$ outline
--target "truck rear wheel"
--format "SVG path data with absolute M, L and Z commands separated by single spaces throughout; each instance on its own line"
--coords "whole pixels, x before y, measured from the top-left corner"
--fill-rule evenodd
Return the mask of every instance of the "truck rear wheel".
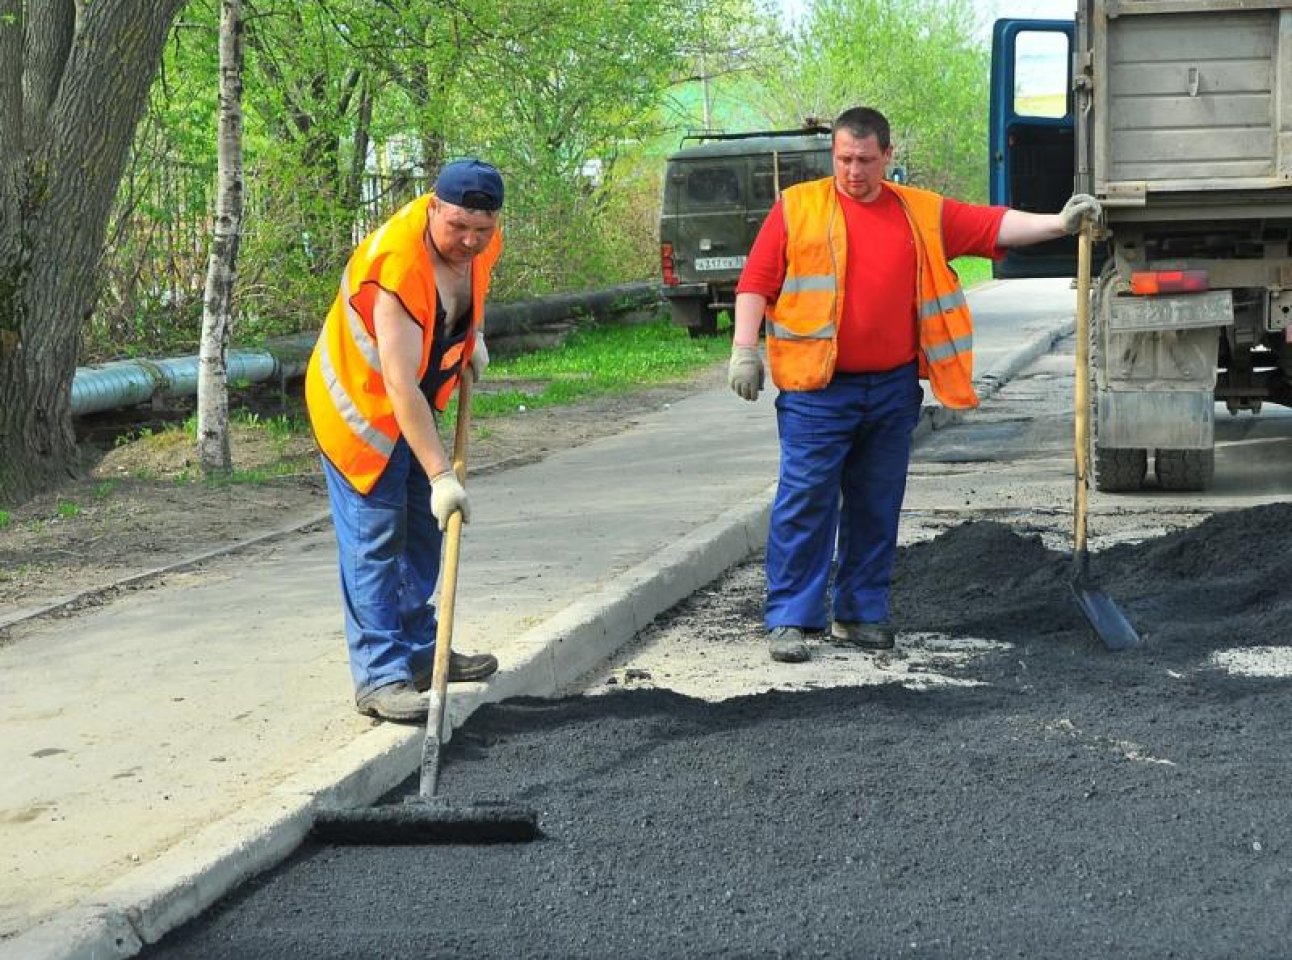
M 1102 492 L 1132 492 L 1140 489 L 1147 474 L 1147 450 L 1140 448 L 1101 448 L 1096 443 L 1095 456 L 1095 481 L 1096 489 Z
M 1177 491 L 1200 491 L 1206 489 L 1214 475 L 1214 449 L 1158 449 L 1155 455 L 1155 471 L 1160 485 L 1164 490 Z

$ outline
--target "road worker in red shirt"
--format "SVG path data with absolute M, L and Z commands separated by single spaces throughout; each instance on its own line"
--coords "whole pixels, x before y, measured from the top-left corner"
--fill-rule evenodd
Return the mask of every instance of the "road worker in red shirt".
M 780 467 L 767 544 L 765 621 L 772 660 L 793 663 L 811 658 L 807 635 L 829 630 L 834 642 L 874 651 L 894 648 L 896 631 L 888 616 L 892 574 L 913 433 L 922 406 L 924 378 L 940 403 L 956 410 L 978 405 L 972 382 L 972 317 L 949 261 L 960 256 L 1000 257 L 1007 248 L 1027 245 L 1078 232 L 1084 218 L 1097 218 L 1101 211 L 1095 198 L 1075 194 L 1057 215 L 964 203 L 883 179 L 893 156 L 888 120 L 875 109 L 855 106 L 834 120 L 832 139 L 833 176 L 788 187 L 770 211 L 751 250 L 737 288 L 729 385 L 743 400 L 756 400 L 765 383 L 758 333 L 766 325 L 766 350 L 776 397 Z

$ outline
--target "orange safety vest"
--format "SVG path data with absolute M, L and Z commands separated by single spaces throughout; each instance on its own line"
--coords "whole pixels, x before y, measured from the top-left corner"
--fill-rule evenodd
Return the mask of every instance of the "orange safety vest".
M 832 176 L 787 187 L 781 198 L 787 233 L 787 272 L 778 298 L 766 311 L 766 345 L 773 381 L 779 389 L 799 391 L 819 389 L 830 383 L 836 364 L 838 329 L 842 318 L 844 281 L 847 258 L 846 229 Z M 973 388 L 972 319 L 958 278 L 946 261 L 941 235 L 941 196 L 929 191 L 883 182 L 899 199 L 915 237 L 920 377 L 928 380 L 936 398 L 946 407 L 961 409 L 977 406 L 978 399 Z
M 322 452 L 359 493 L 368 494 L 382 473 L 401 434 L 382 376 L 374 325 L 374 306 L 378 287 L 394 294 L 423 331 L 417 378 L 425 378 L 435 337 L 436 293 L 434 270 L 425 239 L 431 193 L 411 201 L 359 244 L 345 268 L 338 293 L 325 321 L 307 368 L 305 394 L 313 431 Z M 485 301 L 493 268 L 501 252 L 500 231 L 471 263 L 472 304 L 470 329 L 462 342 L 446 350 L 439 368 L 448 375 L 431 401 L 436 410 L 443 410 L 455 390 L 461 365 L 469 361 L 483 322 Z

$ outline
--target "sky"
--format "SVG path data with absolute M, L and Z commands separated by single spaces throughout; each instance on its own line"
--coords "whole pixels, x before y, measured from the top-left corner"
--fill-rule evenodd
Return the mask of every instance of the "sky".
M 985 38 L 989 38 L 992 21 L 1004 17 L 1035 19 L 1073 19 L 1078 0 L 971 0 L 980 12 Z M 810 0 L 777 0 L 787 22 L 792 22 L 800 16 L 805 8 L 810 5 Z

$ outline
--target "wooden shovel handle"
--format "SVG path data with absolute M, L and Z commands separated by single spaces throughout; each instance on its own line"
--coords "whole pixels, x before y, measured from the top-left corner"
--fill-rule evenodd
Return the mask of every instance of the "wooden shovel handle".
M 1090 359 L 1090 309 L 1092 242 L 1092 226 L 1086 222 L 1078 235 L 1077 301 L 1076 308 L 1075 344 L 1076 362 L 1075 367 L 1074 412 L 1075 434 L 1074 453 L 1075 475 L 1074 506 L 1074 557 L 1079 561 L 1086 551 L 1087 528 L 1086 518 L 1090 440 Z

